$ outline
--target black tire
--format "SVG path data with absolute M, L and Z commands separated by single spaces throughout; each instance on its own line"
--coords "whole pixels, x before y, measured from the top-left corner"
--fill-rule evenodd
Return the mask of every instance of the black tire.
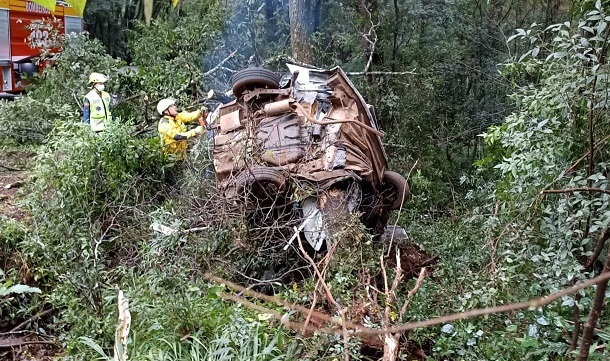
M 251 67 L 241 70 L 234 74 L 232 78 L 232 89 L 236 98 L 238 98 L 247 90 L 251 90 L 258 87 L 274 89 L 279 88 L 280 79 L 278 75 L 268 69 Z
M 399 173 L 392 171 L 386 171 L 384 174 L 381 190 L 383 201 L 389 211 L 400 209 L 408 198 L 410 194 L 409 186 L 405 178 Z
M 286 177 L 278 170 L 267 167 L 254 167 L 245 170 L 236 177 L 235 181 L 237 193 L 245 197 L 252 196 L 260 200 L 272 200 L 279 194 L 283 193 L 286 187 Z

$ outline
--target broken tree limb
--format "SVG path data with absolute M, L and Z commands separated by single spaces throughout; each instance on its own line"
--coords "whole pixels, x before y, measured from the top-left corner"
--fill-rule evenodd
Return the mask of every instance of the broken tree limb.
M 9 171 L 22 171 L 25 169 L 20 169 L 12 167 L 6 165 L 0 164 L 0 167 L 5 169 Z
M 330 330 L 326 329 L 320 329 L 316 327 L 310 326 L 306 326 L 301 323 L 290 321 L 288 317 L 287 317 L 274 310 L 258 305 L 239 297 L 232 295 L 219 292 L 218 294 L 221 298 L 235 302 L 257 311 L 264 314 L 268 314 L 272 316 L 281 322 L 285 326 L 289 328 L 297 330 L 300 329 L 305 329 L 310 332 L 334 333 Z
M 5 340 L 0 340 L 0 348 L 10 348 L 22 346 L 26 345 L 39 344 L 56 344 L 56 342 L 55 341 L 43 340 L 34 340 L 28 341 L 16 339 L 9 339 Z
M 131 318 L 129 307 L 129 300 L 124 295 L 123 291 L 119 289 L 117 298 L 118 302 L 118 310 L 119 314 L 118 318 L 119 322 L 116 329 L 114 351 L 114 361 L 127 361 L 128 356 L 127 347 L 127 343 L 128 335 L 130 330 Z
M 355 76 L 376 75 L 415 75 L 418 73 L 415 73 L 415 69 L 411 70 L 413 71 L 394 72 L 388 71 L 379 71 L 351 72 L 347 72 L 344 74 L 351 76 Z
M 223 65 L 237 53 L 237 50 L 235 50 L 224 59 L 218 64 L 214 67 L 206 72 L 202 74 L 202 77 L 205 77 L 210 75 L 220 68 Z
M 41 317 L 53 311 L 55 309 L 51 308 L 50 309 L 44 310 L 34 315 L 21 323 L 10 330 L 9 332 L 15 332 L 22 329 L 25 326 L 29 323 L 36 319 Z
M 392 323 L 392 305 L 396 298 L 396 290 L 398 286 L 403 278 L 400 256 L 400 249 L 396 249 L 396 259 L 395 276 L 390 289 L 388 286 L 388 279 L 383 253 L 380 257 L 380 264 L 384 281 L 385 307 L 382 324 L 385 328 Z M 398 358 L 399 342 L 401 332 L 395 333 L 388 333 L 384 335 L 383 340 L 384 345 L 382 361 L 394 361 Z
M 298 228 L 299 229 L 295 229 L 295 233 L 293 235 L 288 241 L 286 245 L 284 246 L 283 250 L 286 251 L 292 243 L 299 235 L 300 233 L 304 228 L 319 211 L 320 210 L 316 208 L 313 212 L 310 213 Z
M 460 313 L 447 315 L 423 321 L 414 322 L 388 328 L 384 328 L 376 330 L 372 329 L 358 330 L 356 334 L 381 334 L 392 333 L 400 331 L 406 331 L 450 322 L 469 318 L 492 314 L 532 308 L 533 309 L 545 306 L 566 296 L 577 292 L 583 289 L 604 281 L 610 279 L 610 272 L 608 272 L 596 277 L 551 294 L 544 297 L 523 302 L 515 303 L 494 307 L 476 309 Z
M 465 312 L 447 315 L 423 321 L 408 323 L 392 327 L 379 329 L 375 329 L 359 326 L 349 330 L 349 334 L 357 337 L 361 337 L 367 335 L 382 335 L 432 326 L 469 318 L 498 313 L 508 312 L 523 309 L 543 307 L 568 295 L 573 294 L 583 289 L 604 281 L 610 279 L 610 272 L 600 274 L 600 276 L 587 280 L 541 298 L 522 302 L 487 308 L 476 309 Z M 233 300 L 253 309 L 258 310 L 268 313 L 266 308 L 251 303 L 234 296 L 228 299 Z M 316 331 L 331 334 L 343 334 L 342 330 L 323 328 L 315 328 Z M 303 324 L 285 323 L 286 326 L 296 330 L 302 329 Z M 219 278 L 206 273 L 206 278 L 218 282 Z M 276 313 L 276 318 L 282 319 L 282 316 Z M 343 326 L 353 328 L 348 324 L 343 324 Z M 292 308 L 283 303 L 284 307 Z
M 591 310 L 590 311 L 589 316 L 583 328 L 583 333 L 582 335 L 578 361 L 587 361 L 590 351 L 590 347 L 592 343 L 594 330 L 604 306 L 605 295 L 608 283 L 608 279 L 598 281 Z M 602 273 L 602 275 L 606 274 L 606 275 L 610 274 L 610 248 L 608 254 Z
M 344 342 L 344 349 L 343 351 L 344 361 L 349 361 L 349 351 L 348 342 L 349 336 L 348 331 L 346 326 L 347 320 L 345 313 L 347 308 L 342 307 L 335 299 L 330 290 L 330 288 L 325 281 L 324 277 L 313 260 L 307 253 L 304 248 L 299 234 L 296 227 L 293 227 L 297 235 L 298 244 L 304 258 L 311 264 L 314 269 L 315 274 L 318 276 L 318 280 L 323 287 L 326 292 L 326 295 L 330 303 L 331 303 L 336 307 L 337 311 L 341 317 L 342 322 L 341 323 L 343 340 Z
M 415 285 L 414 286 L 410 291 L 408 291 L 407 297 L 402 307 L 401 308 L 399 315 L 399 319 L 403 320 L 402 319 L 407 310 L 411 300 L 414 294 L 418 291 L 422 284 L 427 272 L 425 267 L 422 267 L 418 278 Z
M 322 321 L 331 323 L 340 327 L 340 323 L 334 318 L 324 313 L 316 311 L 311 312 L 311 310 L 301 305 L 288 302 L 273 296 L 265 295 L 223 279 L 206 272 L 204 277 L 217 283 L 222 284 L 235 291 L 237 291 L 247 296 L 252 297 L 275 304 L 281 305 L 286 308 L 296 310 L 305 315 L 311 314 L 314 317 Z M 348 327 L 357 329 L 363 327 L 349 322 L 345 325 Z
M 540 194 L 556 194 L 567 193 L 582 192 L 603 193 L 610 194 L 610 190 L 598 188 L 585 187 L 581 187 L 579 188 L 570 188 L 562 189 L 548 190 L 544 190 L 540 191 Z

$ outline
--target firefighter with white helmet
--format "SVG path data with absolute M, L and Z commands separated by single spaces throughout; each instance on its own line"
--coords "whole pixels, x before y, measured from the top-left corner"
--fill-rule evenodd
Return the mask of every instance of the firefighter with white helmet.
M 104 91 L 104 83 L 108 80 L 106 76 L 100 73 L 94 72 L 89 75 L 89 83 L 92 84 L 92 89 L 85 96 L 83 108 L 83 122 L 91 125 L 91 131 L 99 132 L 104 130 L 106 121 L 112 118 L 110 107 L 111 98 L 109 94 Z
M 176 105 L 176 100 L 170 98 L 166 98 L 159 101 L 157 105 L 157 111 L 162 117 L 158 124 L 158 131 L 160 135 L 163 147 L 166 153 L 175 155 L 177 159 L 185 159 L 188 145 L 186 140 L 198 136 L 205 134 L 206 128 L 200 125 L 191 130 L 187 130 L 185 123 L 192 122 L 203 119 L 205 111 L 199 110 L 191 112 L 178 112 Z

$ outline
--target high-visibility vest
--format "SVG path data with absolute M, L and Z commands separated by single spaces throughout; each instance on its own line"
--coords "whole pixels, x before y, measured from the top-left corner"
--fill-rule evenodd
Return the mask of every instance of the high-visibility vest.
M 90 123 L 92 131 L 96 132 L 104 130 L 105 126 L 104 122 L 112 118 L 111 113 L 109 108 L 111 99 L 109 93 L 102 91 L 101 93 L 101 97 L 95 89 L 93 89 L 84 97 L 89 101 L 90 107 Z

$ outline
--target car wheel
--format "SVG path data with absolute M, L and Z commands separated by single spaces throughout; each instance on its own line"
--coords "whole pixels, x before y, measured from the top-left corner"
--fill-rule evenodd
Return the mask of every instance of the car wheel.
M 258 87 L 265 87 L 275 89 L 279 88 L 279 84 L 280 80 L 277 74 L 267 69 L 254 67 L 252 68 L 247 68 L 239 71 L 232 76 L 232 88 L 234 95 L 238 98 L 247 90 L 251 90 Z
M 381 188 L 381 194 L 383 198 L 383 201 L 388 210 L 397 210 L 401 208 L 409 196 L 410 192 L 409 186 L 405 178 L 399 173 L 392 171 L 385 171 Z
M 253 167 L 245 170 L 236 177 L 235 182 L 237 193 L 245 197 L 251 197 L 263 202 L 268 201 L 273 202 L 277 196 L 285 191 L 286 183 L 286 177 L 278 170 L 266 167 Z

